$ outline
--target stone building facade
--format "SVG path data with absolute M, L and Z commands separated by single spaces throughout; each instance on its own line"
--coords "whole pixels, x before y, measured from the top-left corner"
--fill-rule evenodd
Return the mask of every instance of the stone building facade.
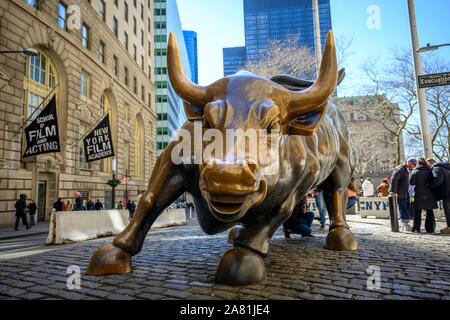
M 113 160 L 109 159 L 85 164 L 80 138 L 106 113 L 110 114 L 117 168 L 116 176 L 120 179 L 128 175 L 129 183 L 118 186 L 115 202 L 126 199 L 125 188 L 130 200 L 135 200 L 147 187 L 152 169 L 156 161 L 156 124 L 155 91 L 153 75 L 153 1 L 149 0 L 47 0 L 43 1 L 25 0 L 1 0 L 0 5 L 0 51 L 34 48 L 40 53 L 34 58 L 15 53 L 0 54 L 0 225 L 10 225 L 14 218 L 14 204 L 20 193 L 24 193 L 38 202 L 38 220 L 48 220 L 54 201 L 59 197 L 73 202 L 74 192 L 81 192 L 84 198 L 99 199 L 108 207 L 112 207 L 111 188 L 106 184 L 112 178 Z M 22 125 L 38 106 L 50 95 L 56 94 L 61 148 L 61 153 L 43 155 L 31 160 L 22 159 Z
M 396 110 L 397 105 L 380 96 L 358 96 L 351 97 L 333 98 L 333 101 L 338 107 L 345 117 L 350 134 L 350 138 L 356 162 L 356 173 L 354 174 L 365 178 L 370 177 L 377 186 L 382 180 L 391 175 L 393 170 L 397 165 L 397 154 L 400 153 L 400 158 L 404 159 L 404 148 L 402 136 L 398 145 L 396 136 L 391 132 L 396 130 L 399 119 L 395 117 L 393 120 L 388 117 L 384 117 L 383 113 L 389 110 Z

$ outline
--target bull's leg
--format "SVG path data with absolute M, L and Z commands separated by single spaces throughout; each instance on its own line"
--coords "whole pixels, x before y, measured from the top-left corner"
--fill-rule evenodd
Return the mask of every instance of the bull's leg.
M 235 227 L 230 231 L 228 239 L 230 243 L 234 244 L 234 248 L 227 251 L 222 257 L 217 270 L 215 280 L 217 283 L 234 286 L 249 285 L 259 283 L 265 280 L 266 275 L 265 266 L 263 258 L 268 254 L 270 241 L 275 231 L 290 217 L 291 211 L 287 208 L 276 208 L 267 218 L 261 217 L 257 220 L 247 222 L 245 225 L 240 225 Z
M 154 169 L 147 191 L 141 198 L 134 218 L 124 231 L 115 238 L 112 244 L 107 244 L 98 249 L 92 257 L 87 270 L 87 274 L 97 276 L 115 274 L 123 274 L 132 272 L 131 257 L 137 254 L 141 251 L 145 237 L 152 225 L 162 212 L 184 192 L 184 187 L 181 174 L 171 161 L 171 152 L 174 146 L 171 144 L 159 158 Z

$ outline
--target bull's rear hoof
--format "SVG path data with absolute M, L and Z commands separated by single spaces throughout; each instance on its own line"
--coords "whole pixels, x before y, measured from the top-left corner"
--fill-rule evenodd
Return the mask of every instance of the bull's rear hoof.
M 265 280 L 266 274 L 264 261 L 261 256 L 248 249 L 237 247 L 226 252 L 221 259 L 216 274 L 215 283 L 233 286 L 242 286 L 260 283 Z
M 355 237 L 349 229 L 342 227 L 331 230 L 328 235 L 326 241 L 326 249 L 336 251 L 354 251 L 358 250 L 358 243 Z
M 123 250 L 117 247 L 112 244 L 106 244 L 97 250 L 92 257 L 89 265 L 87 269 L 87 275 L 100 276 L 112 275 L 119 274 L 127 274 L 132 272 L 131 255 Z

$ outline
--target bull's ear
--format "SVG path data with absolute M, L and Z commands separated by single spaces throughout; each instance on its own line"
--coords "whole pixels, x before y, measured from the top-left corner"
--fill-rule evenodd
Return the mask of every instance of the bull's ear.
M 192 122 L 195 121 L 202 121 L 203 119 L 204 111 L 202 108 L 198 107 L 196 107 L 186 102 L 184 102 L 184 108 L 187 119 Z
M 314 112 L 305 114 L 300 116 L 295 119 L 288 125 L 287 132 L 289 135 L 293 135 L 312 136 L 315 132 L 317 128 L 321 123 L 324 117 L 328 107 L 328 102 L 324 103 L 318 111 Z

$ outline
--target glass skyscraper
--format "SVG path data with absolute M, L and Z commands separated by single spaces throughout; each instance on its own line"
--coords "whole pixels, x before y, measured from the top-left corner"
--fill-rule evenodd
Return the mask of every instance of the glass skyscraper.
M 167 61 L 167 43 L 170 32 L 173 32 L 176 38 L 179 47 L 184 70 L 187 77 L 191 76 L 190 66 L 176 0 L 155 0 L 154 5 L 155 19 L 154 23 L 155 29 L 155 74 L 156 96 L 157 118 L 157 155 L 158 157 L 167 146 L 171 140 L 172 134 L 182 126 L 186 120 L 183 101 L 177 95 L 173 89 L 168 78 Z
M 198 54 L 197 37 L 197 33 L 193 31 L 183 31 L 188 56 L 190 64 L 191 73 L 192 75 L 191 79 L 194 83 L 198 84 Z
M 244 58 L 251 63 L 256 63 L 264 58 L 271 41 L 282 41 L 293 35 L 299 35 L 299 45 L 303 47 L 310 47 L 313 51 L 315 47 L 314 40 L 314 32 L 312 0 L 244 0 L 245 40 L 246 38 L 246 53 Z M 322 50 L 323 50 L 327 34 L 332 28 L 330 0 L 319 0 L 319 10 L 321 33 Z M 224 65 L 227 58 L 224 53 Z M 244 62 L 239 69 L 245 65 Z
M 227 76 L 235 74 L 243 68 L 246 62 L 246 47 L 235 47 L 233 48 L 223 48 L 224 72 L 224 76 Z

